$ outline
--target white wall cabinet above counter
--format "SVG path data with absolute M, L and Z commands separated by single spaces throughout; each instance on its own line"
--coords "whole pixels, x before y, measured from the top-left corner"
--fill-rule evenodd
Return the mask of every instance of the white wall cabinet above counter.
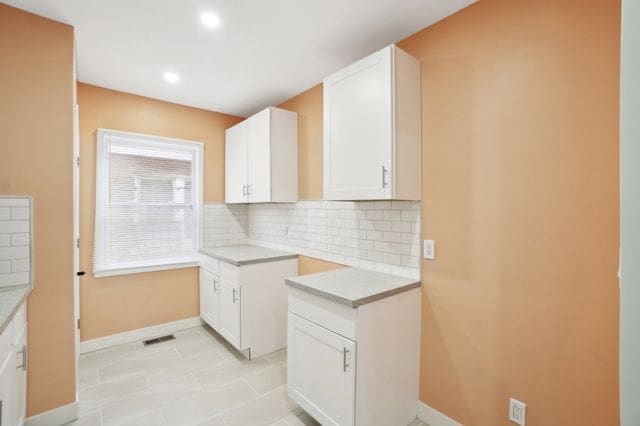
M 297 113 L 273 107 L 269 107 L 227 130 L 225 137 L 225 203 L 293 202 L 298 200 L 298 165 L 297 142 Z
M 396 46 L 392 45 L 339 71 L 324 79 L 324 198 L 330 200 L 361 200 L 388 199 L 419 200 L 421 196 L 421 110 L 420 62 Z

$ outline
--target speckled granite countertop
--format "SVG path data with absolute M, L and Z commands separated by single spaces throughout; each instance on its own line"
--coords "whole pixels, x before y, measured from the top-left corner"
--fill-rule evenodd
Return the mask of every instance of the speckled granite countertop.
M 29 284 L 25 285 L 0 287 L 0 333 L 2 333 L 8 325 L 22 303 L 32 290 L 32 286 Z
M 403 292 L 420 287 L 421 283 L 416 279 L 402 277 L 355 268 L 346 268 L 325 272 L 288 278 L 286 282 L 289 286 L 323 297 L 353 308 Z
M 214 248 L 206 248 L 200 249 L 200 253 L 213 257 L 225 262 L 238 266 L 257 263 L 262 263 L 289 259 L 298 258 L 297 254 L 285 252 L 253 245 L 237 245 L 233 246 L 226 246 Z

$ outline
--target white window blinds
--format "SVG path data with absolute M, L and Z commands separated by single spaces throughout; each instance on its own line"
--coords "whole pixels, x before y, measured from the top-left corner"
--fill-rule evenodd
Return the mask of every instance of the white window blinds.
M 99 276 L 113 275 L 190 266 L 196 261 L 199 242 L 199 223 L 202 192 L 202 160 L 203 144 L 100 129 L 97 133 L 96 204 L 94 252 L 94 275 Z

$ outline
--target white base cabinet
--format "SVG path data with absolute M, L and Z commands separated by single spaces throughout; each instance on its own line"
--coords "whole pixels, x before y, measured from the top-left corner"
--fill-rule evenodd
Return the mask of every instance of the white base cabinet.
M 407 425 L 415 418 L 418 397 L 419 357 L 419 328 L 420 289 L 415 289 L 355 308 L 351 308 L 312 294 L 290 287 L 289 294 L 287 367 L 287 389 L 289 397 L 323 425 L 353 425 L 368 426 Z
M 26 397 L 27 383 L 26 379 L 27 369 L 27 334 L 26 311 L 26 302 L 24 302 L 0 336 L 0 425 L 24 425 L 26 418 Z
M 298 271 L 297 259 L 288 259 L 236 266 L 202 254 L 200 260 L 200 314 L 202 319 L 237 349 L 252 358 L 267 354 L 285 347 L 287 342 L 287 289 L 284 278 L 297 275 Z

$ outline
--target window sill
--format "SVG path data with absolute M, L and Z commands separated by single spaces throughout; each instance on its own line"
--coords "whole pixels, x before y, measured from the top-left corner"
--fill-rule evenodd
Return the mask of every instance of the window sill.
M 113 276 L 135 274 L 140 273 L 160 271 L 195 267 L 200 266 L 196 260 L 191 262 L 185 262 L 181 263 L 157 265 L 136 267 L 128 268 L 94 271 L 94 276 L 97 278 Z

